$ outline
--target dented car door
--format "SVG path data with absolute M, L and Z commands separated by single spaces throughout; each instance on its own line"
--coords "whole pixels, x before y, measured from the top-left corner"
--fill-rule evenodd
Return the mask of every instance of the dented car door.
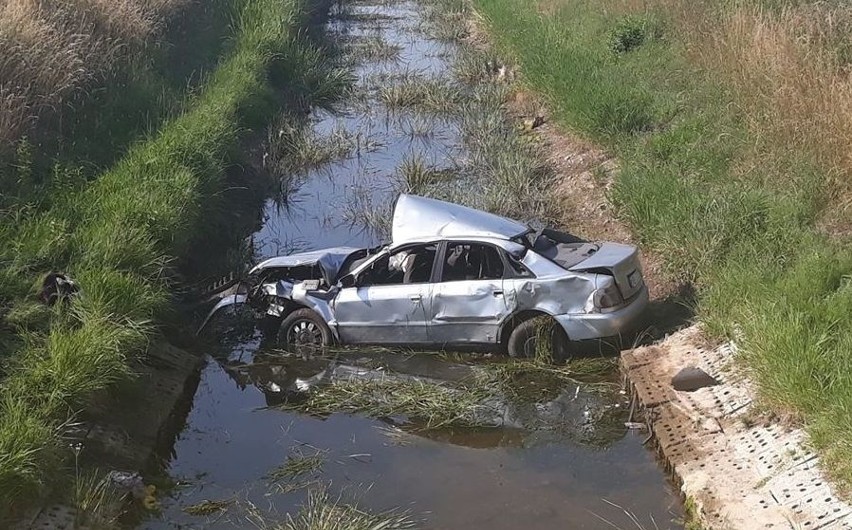
M 431 280 L 434 262 L 437 252 L 437 244 L 413 246 L 381 255 L 358 275 L 355 286 L 342 287 L 333 301 L 334 315 L 340 340 L 346 344 L 420 344 L 430 342 L 429 323 L 432 288 Z
M 437 344 L 491 343 L 496 342 L 499 326 L 510 311 L 504 287 L 504 265 L 499 250 L 489 244 L 466 242 L 447 242 L 442 254 L 440 278 L 433 288 L 432 303 L 431 333 Z

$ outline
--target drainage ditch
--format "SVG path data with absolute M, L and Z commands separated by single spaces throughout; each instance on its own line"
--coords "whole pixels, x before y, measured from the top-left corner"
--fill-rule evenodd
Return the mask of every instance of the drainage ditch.
M 303 528 L 314 518 L 330 514 L 361 522 L 383 517 L 390 527 L 473 528 L 681 528 L 681 499 L 645 442 L 648 432 L 627 429 L 631 408 L 613 359 L 591 357 L 560 367 L 513 363 L 489 355 L 348 350 L 306 360 L 274 349 L 253 321 L 238 312 L 220 315 L 206 333 L 206 362 L 180 435 L 158 455 L 159 506 L 138 519 L 139 529 L 264 527 Z M 357 1 L 336 6 L 326 30 L 357 78 L 352 95 L 334 111 L 313 112 L 305 130 L 273 129 L 262 145 L 263 164 L 281 177 L 281 192 L 266 202 L 263 225 L 251 238 L 252 261 L 279 254 L 336 246 L 370 246 L 386 238 L 392 201 L 400 191 L 427 194 L 516 217 L 546 221 L 552 217 L 544 185 L 548 178 L 534 141 L 520 133 L 503 109 L 512 74 L 495 56 L 456 44 L 459 16 L 419 2 Z

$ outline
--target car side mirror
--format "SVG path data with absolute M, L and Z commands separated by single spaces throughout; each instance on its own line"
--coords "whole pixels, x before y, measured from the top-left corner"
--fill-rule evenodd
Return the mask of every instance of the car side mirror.
M 339 283 L 342 288 L 355 287 L 357 286 L 357 280 L 354 274 L 347 274 L 340 278 Z

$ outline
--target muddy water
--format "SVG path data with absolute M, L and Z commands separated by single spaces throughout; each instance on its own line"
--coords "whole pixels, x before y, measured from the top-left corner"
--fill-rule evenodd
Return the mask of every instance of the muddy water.
M 285 521 L 287 514 L 295 514 L 311 490 L 324 488 L 330 496 L 372 511 L 403 509 L 427 528 L 680 528 L 681 502 L 651 452 L 641 445 L 647 434 L 624 429 L 628 405 L 612 379 L 616 374 L 544 384 L 527 380 L 493 407 L 487 427 L 426 429 L 404 417 L 371 418 L 364 415 L 337 413 L 317 418 L 280 406 L 298 402 L 300 385 L 329 369 L 362 376 L 414 377 L 447 382 L 468 381 L 472 371 L 483 369 L 482 360 L 425 354 L 350 352 L 329 360 L 301 360 L 266 351 L 262 333 L 238 318 L 225 316 L 211 333 L 213 341 L 185 426 L 174 446 L 162 455 L 171 487 L 161 499 L 161 511 L 140 524 L 146 529 L 247 527 L 261 514 L 266 521 Z M 397 188 L 396 168 L 405 158 L 417 154 L 434 167 L 449 167 L 464 154 L 454 122 L 383 107 L 375 92 L 376 79 L 391 79 L 417 72 L 433 76 L 446 75 L 454 49 L 431 39 L 421 30 L 422 14 L 418 4 L 370 5 L 361 3 L 329 22 L 328 32 L 341 43 L 352 45 L 379 37 L 400 49 L 394 60 L 359 61 L 354 66 L 362 94 L 339 112 L 314 115 L 312 127 L 322 136 L 347 131 L 358 145 L 343 159 L 295 176 L 286 201 L 269 200 L 265 225 L 253 238 L 257 260 L 281 252 L 341 245 L 371 245 L 382 235 L 360 220 L 366 210 L 381 218 Z M 276 470 L 289 460 L 316 456 L 315 465 L 298 476 L 276 477 Z M 213 509 L 197 509 L 206 501 L 222 502 Z

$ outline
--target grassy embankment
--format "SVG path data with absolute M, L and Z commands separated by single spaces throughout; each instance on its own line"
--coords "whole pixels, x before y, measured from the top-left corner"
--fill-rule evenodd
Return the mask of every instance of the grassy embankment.
M 172 298 L 168 287 L 174 276 L 174 257 L 180 257 L 211 228 L 208 204 L 222 190 L 226 169 L 239 157 L 234 151 L 243 128 L 267 121 L 277 102 L 270 79 L 284 81 L 286 89 L 315 89 L 317 98 L 328 97 L 329 86 L 322 87 L 322 55 L 307 47 L 299 35 L 307 20 L 307 4 L 298 0 L 253 0 L 225 4 L 234 18 L 226 55 L 185 106 L 185 111 L 167 121 L 145 141 L 136 144 L 107 172 L 36 205 L 17 205 L 4 211 L 0 231 L 0 297 L 6 334 L 5 349 L 14 351 L 4 366 L 5 377 L 0 392 L 0 513 L 8 511 L 16 501 L 42 492 L 57 479 L 56 473 L 73 453 L 62 442 L 63 425 L 85 404 L 89 395 L 131 375 L 128 361 L 144 352 L 160 318 L 168 313 Z M 71 302 L 46 309 L 30 302 L 43 272 L 63 269 L 77 280 L 83 292 Z
M 180 109 L 188 89 L 198 86 L 201 72 L 214 65 L 222 50 L 232 12 L 224 2 L 197 3 L 184 0 L 120 0 L 112 3 L 81 0 L 57 3 L 11 0 L 0 11 L 0 143 L 0 208 L 44 204 L 52 194 L 63 194 L 71 184 L 93 178 L 123 154 L 130 143 Z
M 852 264 L 849 239 L 852 162 L 852 82 L 849 77 L 851 10 L 842 4 L 802 2 L 744 2 L 653 0 L 647 2 L 567 0 L 530 2 L 523 0 L 476 0 L 478 6 L 500 47 L 519 61 L 525 82 L 547 97 L 556 121 L 612 149 L 621 162 L 611 197 L 643 246 L 663 258 L 670 276 L 698 286 L 698 316 L 712 336 L 736 339 L 745 365 L 759 386 L 762 401 L 771 409 L 805 424 L 829 471 L 845 487 L 852 485 Z
M 153 44 L 151 38 L 161 32 L 168 21 L 189 4 L 190 0 L 120 0 L 109 2 L 85 0 L 51 3 L 28 0 L 7 0 L 0 9 L 0 48 L 2 55 L 0 62 L 0 144 L 13 143 L 32 130 L 38 120 L 57 113 L 59 108 L 78 98 L 80 92 L 93 87 L 119 63 L 137 57 L 140 49 Z

